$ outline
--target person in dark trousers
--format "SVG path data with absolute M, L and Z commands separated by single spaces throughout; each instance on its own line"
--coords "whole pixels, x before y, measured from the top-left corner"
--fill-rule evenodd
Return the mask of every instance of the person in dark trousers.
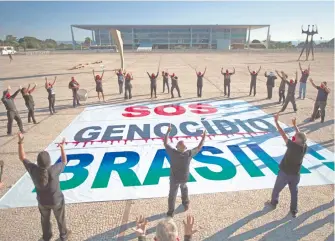
M 4 167 L 4 161 L 0 160 L 0 189 L 3 187 L 4 183 L 2 182 L 2 178 Z
M 125 99 L 132 99 L 132 86 L 131 82 L 133 79 L 133 77 L 131 73 L 127 73 L 125 77 Z
M 101 93 L 104 103 L 105 101 L 103 90 L 102 81 L 104 74 L 104 69 L 102 72 L 101 76 L 99 75 L 95 75 L 95 71 L 94 70 L 92 71 L 93 75 L 96 85 L 96 91 L 98 95 L 98 99 L 100 102 L 100 93 Z
M 278 104 L 280 104 L 284 105 L 285 101 L 285 95 L 286 83 L 288 76 L 284 71 L 281 71 L 281 75 L 276 69 L 275 71 L 279 78 L 281 78 L 281 82 L 279 86 L 279 100 Z
M 275 85 L 275 81 L 277 78 L 273 72 L 270 72 L 268 75 L 267 72 L 264 73 L 266 74 L 264 74 L 267 79 L 266 83 L 267 87 L 267 99 L 272 99 L 272 95 L 273 89 Z
M 60 241 L 67 241 L 70 233 L 66 226 L 65 215 L 65 203 L 64 196 L 60 188 L 59 176 L 63 171 L 67 163 L 67 157 L 64 150 L 65 139 L 59 144 L 61 153 L 61 161 L 51 166 L 51 159 L 49 153 L 45 151 L 40 152 L 37 157 L 37 165 L 28 160 L 25 153 L 23 144 L 24 140 L 24 136 L 19 131 L 18 136 L 18 144 L 19 158 L 23 163 L 33 182 L 36 190 L 38 206 L 41 216 L 41 223 L 43 235 L 43 240 L 47 241 L 51 240 L 52 232 L 50 218 L 51 209 L 55 216 L 60 234 Z
M 162 71 L 163 83 L 163 94 L 165 91 L 165 85 L 167 88 L 167 93 L 170 93 L 169 80 L 169 73 L 165 71 Z
M 118 79 L 119 93 L 122 94 L 123 92 L 123 86 L 125 73 L 122 72 L 122 69 L 117 70 L 119 71 L 115 71 L 115 75 L 116 74 Z
M 34 102 L 33 97 L 31 94 L 35 89 L 37 85 L 36 86 L 36 82 L 34 86 L 31 90 L 30 88 L 30 84 L 29 83 L 28 88 L 22 88 L 21 91 L 22 96 L 25 102 L 25 104 L 28 110 L 28 123 L 31 123 L 31 118 L 34 124 L 37 124 L 34 114 L 34 106 L 35 106 Z
M 174 98 L 174 89 L 176 89 L 178 94 L 179 99 L 181 97 L 180 90 L 178 82 L 178 78 L 174 73 L 170 76 L 171 78 L 171 98 Z
M 71 81 L 69 83 L 69 87 L 72 91 L 73 97 L 73 105 L 74 109 L 77 105 L 80 105 L 78 93 L 78 91 L 80 87 L 79 83 L 73 78 L 75 77 L 71 77 Z
M 254 97 L 256 94 L 256 87 L 257 77 L 261 69 L 261 65 L 258 71 L 257 72 L 255 71 L 251 71 L 248 65 L 248 70 L 250 74 L 251 78 L 250 85 L 250 91 L 249 95 L 250 97 L 253 89 Z
M 20 87 L 12 96 L 10 93 L 10 87 L 8 86 L 7 90 L 3 91 L 3 96 L 1 100 L 5 107 L 7 111 L 7 117 L 8 121 L 7 126 L 7 135 L 12 135 L 12 130 L 13 120 L 15 120 L 16 121 L 21 132 L 24 132 L 22 121 L 19 115 L 19 113 L 17 109 L 16 108 L 15 102 L 14 100 L 15 98 L 22 88 Z
M 11 63 L 13 61 L 12 54 L 8 54 L 10 62 Z
M 296 119 L 291 120 L 296 132 L 292 140 L 288 139 L 287 135 L 280 126 L 278 122 L 279 116 L 279 112 L 275 116 L 275 123 L 278 130 L 280 134 L 284 140 L 286 144 L 287 148 L 286 152 L 279 166 L 280 170 L 277 177 L 272 193 L 271 201 L 269 203 L 274 209 L 277 206 L 280 192 L 283 190 L 286 185 L 288 185 L 291 194 L 291 198 L 290 211 L 293 217 L 296 217 L 298 210 L 298 185 L 300 181 L 300 171 L 304 156 L 306 152 L 307 148 L 306 142 L 307 140 L 305 133 L 300 132 L 296 124 Z
M 197 76 L 197 95 L 198 97 L 202 97 L 203 80 L 204 75 L 205 75 L 207 67 L 206 67 L 203 73 L 199 72 L 198 73 L 196 69 L 195 71 Z
M 286 99 L 284 104 L 281 110 L 279 111 L 281 112 L 285 111 L 286 108 L 289 102 L 291 102 L 294 110 L 296 113 L 297 109 L 297 108 L 295 100 L 295 93 L 297 82 L 298 75 L 296 71 L 296 73 L 295 80 L 291 79 L 288 82 L 286 79 L 286 84 L 288 85 L 288 89 Z
M 179 141 L 176 146 L 176 149 L 172 148 L 168 143 L 169 134 L 171 131 L 171 123 L 168 128 L 167 132 L 164 138 L 164 144 L 166 151 L 170 158 L 170 188 L 168 200 L 168 209 L 167 216 L 173 217 L 175 209 L 175 204 L 176 198 L 178 191 L 179 186 L 180 188 L 182 197 L 182 203 L 186 211 L 189 207 L 189 203 L 188 190 L 187 184 L 189 177 L 189 170 L 190 162 L 192 159 L 203 147 L 206 135 L 206 131 L 203 132 L 201 141 L 198 146 L 188 151 L 183 141 Z
M 156 241 L 181 241 L 181 240 L 178 236 L 178 228 L 175 222 L 172 218 L 168 217 L 161 221 L 156 225 L 156 231 L 154 239 Z M 135 231 L 138 238 L 138 241 L 146 241 L 146 234 L 148 221 L 141 215 L 141 216 L 137 217 L 136 220 L 136 228 L 131 228 Z M 194 224 L 194 216 L 190 215 L 187 215 L 186 220 L 183 220 L 184 228 L 184 241 L 192 241 L 192 235 L 198 231 L 193 228 Z
M 45 88 L 48 94 L 49 110 L 51 115 L 54 115 L 52 114 L 56 113 L 55 108 L 55 94 L 54 87 L 53 87 L 56 81 L 57 77 L 56 75 L 52 84 L 50 81 L 49 83 L 47 77 L 45 77 Z
M 229 99 L 230 95 L 230 87 L 231 79 L 231 75 L 234 75 L 235 73 L 235 68 L 233 68 L 233 72 L 229 72 L 228 68 L 227 70 L 226 68 L 226 72 L 223 72 L 223 67 L 221 70 L 221 73 L 224 77 L 224 96 L 228 96 Z
M 330 90 L 327 85 L 327 82 L 322 82 L 320 86 L 316 86 L 312 78 L 309 79 L 313 87 L 317 89 L 318 91 L 316 99 L 314 106 L 313 113 L 311 119 L 311 121 L 314 121 L 317 117 L 317 115 L 320 108 L 321 123 L 323 123 L 325 118 L 325 110 L 327 103 L 328 94 L 330 93 Z
M 310 66 L 309 64 L 308 69 L 303 70 L 301 66 L 301 64 L 299 61 L 299 67 L 301 71 L 301 77 L 299 83 L 300 81 L 299 90 L 299 94 L 298 99 L 305 99 L 306 92 L 307 80 L 309 76 L 310 72 Z
M 157 78 L 159 74 L 159 68 L 156 75 L 153 73 L 150 75 L 148 71 L 147 74 L 150 80 L 150 86 L 151 98 L 153 98 L 153 93 L 155 94 L 155 98 L 157 98 L 156 92 L 157 90 Z

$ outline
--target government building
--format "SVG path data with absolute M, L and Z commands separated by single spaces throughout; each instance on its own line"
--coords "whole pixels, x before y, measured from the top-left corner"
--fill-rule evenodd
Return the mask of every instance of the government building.
M 110 29 L 116 29 L 121 32 L 124 48 L 126 50 L 135 50 L 142 47 L 146 48 L 159 49 L 212 49 L 225 50 L 230 49 L 231 45 L 236 44 L 244 44 L 248 47 L 250 43 L 250 31 L 256 29 L 267 28 L 267 35 L 263 38 L 267 40 L 265 44 L 266 48 L 269 40 L 270 25 L 71 25 L 71 31 L 73 46 L 76 44 L 73 28 L 76 28 L 91 31 L 92 39 L 91 46 L 100 47 L 106 47 L 115 45 L 113 39 L 110 33 Z

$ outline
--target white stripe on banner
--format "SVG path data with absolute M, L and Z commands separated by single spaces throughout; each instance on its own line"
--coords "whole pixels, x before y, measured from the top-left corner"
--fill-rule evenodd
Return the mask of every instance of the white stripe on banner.
M 169 160 L 163 146 L 162 135 L 166 132 L 168 124 L 173 124 L 170 141 L 173 147 L 179 140 L 183 140 L 189 149 L 194 147 L 199 143 L 202 130 L 206 129 L 208 134 L 203 150 L 191 161 L 190 171 L 189 194 L 196 194 L 272 188 L 279 169 L 278 165 L 286 151 L 286 146 L 276 130 L 272 116 L 244 101 L 227 100 L 221 101 L 187 102 L 179 103 L 140 105 L 131 106 L 127 105 L 90 107 L 85 109 L 60 135 L 46 150 L 50 153 L 53 162 L 61 160 L 58 144 L 62 136 L 67 138 L 66 151 L 69 162 L 64 171 L 60 176 L 61 184 L 67 203 L 89 202 L 164 197 L 168 195 L 169 185 Z M 308 151 L 304 158 L 300 186 L 334 184 L 334 154 L 316 143 L 308 140 Z M 0 201 L 0 208 L 24 207 L 37 205 L 33 182 L 26 173 Z M 280 124 L 291 137 L 294 133 L 294 129 Z

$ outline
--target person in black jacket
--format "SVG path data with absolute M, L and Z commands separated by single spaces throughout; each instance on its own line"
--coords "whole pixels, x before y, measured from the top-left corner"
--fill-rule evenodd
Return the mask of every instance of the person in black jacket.
M 295 80 L 291 79 L 288 82 L 286 79 L 286 83 L 288 86 L 287 96 L 286 97 L 285 102 L 281 110 L 279 111 L 281 112 L 285 111 L 286 108 L 289 102 L 291 102 L 294 110 L 296 113 L 297 109 L 297 108 L 295 100 L 295 92 L 297 83 L 298 79 L 297 81 L 298 75 L 296 71 L 296 73 Z
M 25 104 L 28 110 L 28 123 L 31 123 L 31 118 L 34 124 L 37 124 L 34 114 L 34 106 L 35 106 L 34 102 L 33 97 L 31 94 L 35 89 L 37 85 L 36 86 L 36 82 L 34 86 L 31 90 L 30 87 L 30 83 L 26 89 L 25 87 L 21 89 L 21 93 L 23 98 L 25 102 Z
M 74 109 L 77 105 L 80 105 L 78 93 L 78 91 L 80 87 L 79 83 L 73 78 L 75 77 L 71 77 L 71 81 L 69 83 L 69 89 L 73 90 L 72 91 L 73 97 L 73 105 Z
M 166 218 L 166 219 L 158 223 L 156 227 L 156 234 L 154 240 L 157 241 L 171 241 L 180 240 L 178 237 L 178 229 L 176 224 L 172 218 Z M 138 237 L 138 241 L 146 241 L 146 226 L 148 222 L 143 216 L 139 216 L 141 217 L 136 218 L 136 228 L 133 228 L 133 229 Z M 192 241 L 192 235 L 198 231 L 193 229 L 194 223 L 194 217 L 188 214 L 186 220 L 187 221 L 183 220 L 184 228 L 184 241 Z
M 311 121 L 314 121 L 317 117 L 319 109 L 320 109 L 321 123 L 323 123 L 325 118 L 325 110 L 327 103 L 328 94 L 330 93 L 330 90 L 327 85 L 327 82 L 322 82 L 320 86 L 316 86 L 312 78 L 309 79 L 313 87 L 317 89 L 318 91 L 316 99 L 314 106 L 313 113 L 311 119 Z
M 12 96 L 10 93 L 10 87 L 7 88 L 7 90 L 3 91 L 3 96 L 1 100 L 5 107 L 7 111 L 7 117 L 8 121 L 7 126 L 7 135 L 12 135 L 12 127 L 13 121 L 14 119 L 17 123 L 21 132 L 24 133 L 24 131 L 22 121 L 16 108 L 15 102 L 14 100 L 15 98 L 22 88 L 20 87 Z
M 270 71 L 269 76 L 266 71 L 265 74 L 264 74 L 267 79 L 266 83 L 267 87 L 267 99 L 272 99 L 272 93 L 275 83 L 275 81 L 277 78 L 273 72 L 271 72 Z
M 148 71 L 147 74 L 150 80 L 150 86 L 151 98 L 153 98 L 153 93 L 155 94 L 155 98 L 157 98 L 156 92 L 157 90 L 157 78 L 159 75 L 159 68 L 156 75 L 153 73 L 150 75 Z
M 278 104 L 280 104 L 284 105 L 285 101 L 285 95 L 286 83 L 288 76 L 284 71 L 281 71 L 281 75 L 277 70 L 274 71 L 277 73 L 278 77 L 282 78 L 281 79 L 281 82 L 279 86 L 279 100 Z M 283 99 L 283 103 L 282 101 Z
M 163 83 L 163 94 L 165 91 L 165 85 L 167 88 L 168 93 L 170 92 L 169 83 L 169 73 L 166 71 L 162 71 Z
M 171 98 L 174 98 L 174 93 L 173 95 L 175 88 L 177 91 L 179 99 L 181 97 L 180 90 L 178 82 L 178 77 L 173 73 L 174 74 L 170 75 L 171 79 Z

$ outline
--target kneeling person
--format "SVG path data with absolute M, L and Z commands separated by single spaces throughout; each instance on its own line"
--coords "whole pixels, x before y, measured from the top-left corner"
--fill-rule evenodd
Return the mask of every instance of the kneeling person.
M 185 209 L 188 210 L 189 206 L 188 188 L 186 183 L 188 182 L 189 176 L 189 170 L 190 162 L 195 155 L 202 149 L 205 139 L 206 135 L 206 131 L 203 132 L 201 141 L 198 146 L 188 151 L 183 141 L 179 141 L 176 146 L 176 149 L 172 148 L 168 143 L 168 137 L 171 130 L 171 124 L 164 138 L 164 144 L 166 151 L 170 158 L 170 188 L 168 200 L 168 209 L 167 216 L 172 217 L 174 213 L 176 197 L 178 192 L 178 188 L 180 187 L 182 196 L 182 203 Z

